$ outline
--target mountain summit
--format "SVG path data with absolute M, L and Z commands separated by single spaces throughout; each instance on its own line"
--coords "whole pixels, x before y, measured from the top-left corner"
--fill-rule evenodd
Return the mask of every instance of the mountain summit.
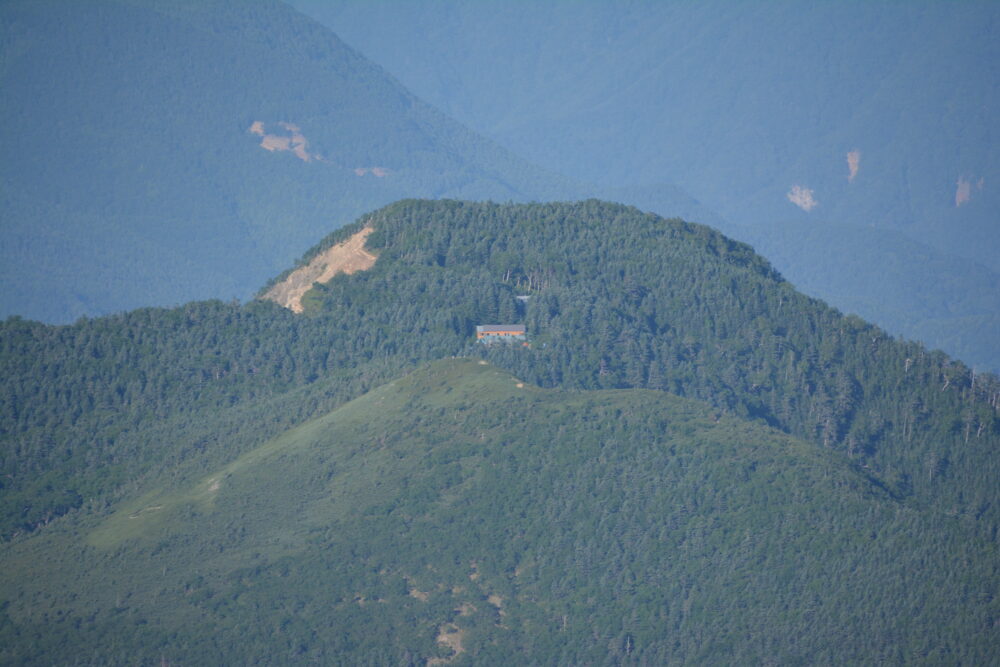
M 801 295 L 751 249 L 703 226 L 598 201 L 533 205 L 406 200 L 370 213 L 329 235 L 260 294 L 348 249 L 376 258 L 361 270 L 322 272 L 293 310 L 268 299 L 144 310 L 57 327 L 11 319 L 0 326 L 2 530 L 0 589 L 11 592 L 0 614 L 0 656 L 11 662 L 373 662 L 383 664 L 774 662 L 988 662 L 996 646 L 1000 417 L 1000 381 Z M 477 326 L 511 324 L 526 337 L 515 344 L 477 341 Z
M 501 1 L 359 2 L 352 0 L 291 0 L 294 5 L 332 26 L 350 44 L 381 63 L 418 95 L 480 132 L 540 164 L 589 183 L 622 186 L 620 194 L 590 194 L 709 224 L 757 248 L 799 289 L 888 329 L 959 357 L 979 369 L 1000 372 L 1000 227 L 1000 165 L 995 148 L 1000 138 L 1000 45 L 1000 4 L 993 2 L 738 2 L 663 0 L 510 3 Z M 662 205 L 646 194 L 666 189 L 659 183 L 676 183 L 718 214 L 711 218 Z

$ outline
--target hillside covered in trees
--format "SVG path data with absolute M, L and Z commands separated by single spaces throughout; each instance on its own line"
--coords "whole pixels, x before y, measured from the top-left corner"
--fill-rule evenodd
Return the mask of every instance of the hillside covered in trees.
M 568 391 L 536 388 L 480 360 L 447 360 L 426 365 L 183 484 L 133 497 L 102 519 L 55 527 L 7 549 L 1 584 L 20 593 L 6 604 L 0 656 L 22 664 L 53 662 L 287 663 L 420 664 L 755 662 L 979 661 L 990 654 L 996 605 L 981 587 L 996 581 L 993 545 L 970 537 L 961 525 L 901 503 L 838 455 L 747 421 L 716 415 L 708 405 L 649 390 Z
M 987 662 L 997 643 L 999 382 L 943 355 L 904 341 L 799 293 L 753 250 L 708 228 L 600 201 L 526 205 L 407 200 L 373 212 L 322 240 L 299 264 L 369 227 L 366 250 L 378 258 L 371 267 L 312 287 L 298 315 L 267 301 L 193 303 L 53 326 L 12 318 L 0 325 L 0 449 L 2 470 L 3 656 L 18 663 L 261 660 L 422 664 L 496 662 L 514 655 L 527 662 Z M 476 324 L 524 323 L 531 346 L 476 344 Z

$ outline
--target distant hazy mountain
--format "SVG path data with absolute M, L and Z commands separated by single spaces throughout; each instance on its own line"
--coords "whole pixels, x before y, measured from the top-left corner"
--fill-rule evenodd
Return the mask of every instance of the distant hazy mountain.
M 722 217 L 712 222 L 739 239 L 769 239 L 765 251 L 782 271 L 811 266 L 807 290 L 846 310 L 860 312 L 894 331 L 941 346 L 987 368 L 1000 368 L 1000 345 L 962 317 L 944 318 L 937 329 L 913 324 L 938 318 L 939 310 L 920 310 L 921 291 L 898 279 L 890 290 L 882 285 L 886 265 L 908 265 L 907 275 L 923 275 L 916 283 L 952 286 L 951 299 L 996 302 L 1000 297 L 997 280 L 977 281 L 972 275 L 1000 271 L 1000 111 L 1000 5 L 992 2 L 851 3 L 829 2 L 523 2 L 440 0 L 419 3 L 293 0 L 293 4 L 333 27 L 345 40 L 385 66 L 423 98 L 522 155 L 569 176 L 595 183 L 637 187 L 665 181 L 680 186 Z M 891 230 L 918 242 L 924 249 L 910 256 L 900 255 L 900 244 L 871 248 L 868 227 Z M 781 234 L 791 223 L 814 225 L 819 236 L 839 236 L 836 248 L 816 249 L 794 234 Z M 850 265 L 862 289 L 844 289 L 832 264 Z M 971 259 L 980 266 L 942 274 L 955 258 Z M 872 295 L 890 307 L 875 313 L 869 307 Z M 918 310 L 900 317 L 902 308 Z
M 991 203 L 993 120 L 989 66 L 955 68 L 955 62 L 992 62 L 982 36 L 993 15 L 990 6 L 838 8 L 822 4 L 802 22 L 797 6 L 582 5 L 569 15 L 561 5 L 511 8 L 487 3 L 335 3 L 309 8 L 446 109 L 519 150 L 591 184 L 579 185 L 528 164 L 425 105 L 328 31 L 279 3 L 163 2 L 6 2 L 0 9 L 3 96 L 0 100 L 0 203 L 0 312 L 59 322 L 128 308 L 210 297 L 243 297 L 290 262 L 316 237 L 366 210 L 404 196 L 449 196 L 506 200 L 606 198 L 711 224 L 755 243 L 807 291 L 900 333 L 961 356 L 981 369 L 1000 369 L 1000 350 L 991 329 L 997 300 L 995 206 Z M 850 38 L 794 45 L 797 68 L 780 66 L 794 36 L 828 19 L 829 26 L 860 22 Z M 916 51 L 914 34 L 937 46 L 912 58 L 884 59 L 882 40 Z M 850 113 L 829 113 L 834 88 L 858 97 Z M 834 171 L 808 182 L 799 178 L 809 161 Z M 892 111 L 918 93 L 925 95 L 886 129 Z M 960 170 L 962 174 L 942 190 L 942 172 Z M 888 234 L 852 233 L 871 226 L 892 228 Z M 932 87 L 905 83 L 925 71 Z M 866 136 L 843 151 L 838 137 Z M 811 226 L 808 234 L 783 234 L 795 224 Z M 834 245 L 815 245 L 807 240 L 837 236 Z M 887 265 L 907 269 L 886 282 Z M 813 99 L 822 101 L 824 112 L 807 112 Z M 895 63 L 889 75 L 869 63 Z M 926 119 L 944 104 L 943 121 Z M 892 139 L 901 149 L 872 149 Z M 934 160 L 910 159 L 921 149 Z M 843 66 L 816 70 L 828 60 Z
M 984 370 L 1000 373 L 1000 274 L 974 262 L 937 251 L 892 230 L 827 224 L 822 225 L 790 220 L 763 228 L 747 229 L 743 238 L 782 269 L 782 275 L 807 294 L 823 294 L 826 300 L 869 320 L 884 323 L 890 331 L 944 350 Z
M 357 54 L 326 29 L 283 4 L 266 0 L 236 3 L 219 1 L 31 0 L 0 5 L 0 124 L 2 212 L 0 216 L 0 312 L 56 321 L 147 305 L 169 305 L 203 297 L 246 297 L 332 227 L 348 222 L 364 211 L 407 195 L 521 200 L 572 196 L 564 182 L 518 159 L 421 102 L 376 65 Z
M 301 315 L 266 300 L 240 305 L 218 301 L 139 311 L 57 327 L 12 318 L 0 324 L 0 573 L 0 661 L 20 664 L 277 663 L 424 664 L 774 662 L 830 663 L 990 662 L 1000 610 L 997 564 L 1000 381 L 797 293 L 760 255 L 709 228 L 598 201 L 528 205 L 408 200 L 380 209 L 329 235 L 307 254 L 297 271 L 323 258 L 353 272 L 328 275 L 301 295 Z M 519 322 L 528 328 L 528 345 L 477 344 L 475 326 Z
M 292 0 L 294 4 L 329 22 L 344 39 L 381 63 L 425 99 L 518 152 L 583 180 L 629 185 L 663 180 L 679 184 L 735 223 L 758 223 L 778 217 L 822 217 L 844 223 L 899 227 L 914 236 L 999 268 L 1000 163 L 994 149 L 1000 137 L 998 82 L 1000 6 L 992 2 L 938 3 L 812 3 L 648 2 L 527 3 L 442 1 L 419 3 Z M 786 196 L 799 185 L 799 202 L 808 208 L 810 190 L 816 204 L 810 213 L 798 209 Z

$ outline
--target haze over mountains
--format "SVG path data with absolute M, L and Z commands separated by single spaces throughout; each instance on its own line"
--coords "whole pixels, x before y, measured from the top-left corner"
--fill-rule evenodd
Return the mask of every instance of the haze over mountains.
M 1 313 L 61 322 L 146 305 L 178 304 L 193 298 L 245 298 L 328 230 L 402 196 L 565 200 L 596 196 L 708 223 L 756 245 L 794 283 L 840 307 L 988 369 L 1000 369 L 995 332 L 1000 314 L 994 162 L 995 45 L 987 38 L 996 13 L 992 5 L 850 6 L 654 4 L 507 6 L 490 3 L 299 3 L 372 57 L 367 61 L 332 34 L 277 2 L 61 2 L 6 2 L 0 10 L 4 38 L 0 138 L 4 149 L 0 238 Z M 417 99 L 391 76 L 497 142 L 484 139 Z M 510 147 L 550 169 L 540 169 L 500 147 Z
M 469 130 L 417 99 L 380 67 L 351 50 L 332 33 L 282 3 L 263 0 L 250 3 L 105 0 L 86 2 L 6 2 L 1 9 L 5 94 L 0 104 L 4 204 L 0 264 L 4 285 L 0 312 L 59 322 L 149 305 L 171 305 L 198 298 L 245 298 L 332 228 L 350 222 L 363 212 L 406 196 L 507 200 L 574 199 L 602 193 L 540 169 Z M 681 214 L 705 213 L 691 197 L 678 190 L 657 196 L 663 205 Z
M 311 7 L 334 31 L 274 0 L 16 0 L 0 4 L 0 313 L 26 315 L 0 320 L 0 664 L 245 664 L 500 665 L 517 664 L 994 664 L 1000 643 L 1000 378 L 981 369 L 1000 367 L 997 243 L 997 5 L 777 3 L 332 3 Z M 528 333 L 515 344 L 477 342 L 479 324 L 519 325 Z M 901 332 L 944 347 L 962 359 L 892 335 Z
M 773 219 L 810 219 L 905 230 L 915 238 L 1000 269 L 996 213 L 1000 199 L 1000 173 L 993 149 L 998 138 L 997 83 L 1000 46 L 995 38 L 1000 12 L 995 3 L 809 3 L 651 2 L 519 3 L 443 0 L 421 3 L 293 0 L 293 4 L 326 21 L 343 38 L 383 64 L 415 92 L 448 113 L 529 158 L 581 180 L 625 186 L 673 182 L 715 207 L 732 225 L 758 225 Z M 787 196 L 799 185 L 798 207 Z
M 0 103 L 3 196 L 1 312 L 59 322 L 141 306 L 175 304 L 202 297 L 245 298 L 332 228 L 347 223 L 365 211 L 407 195 L 508 199 L 547 198 L 566 192 L 562 180 L 531 166 L 416 99 L 380 68 L 344 45 L 335 35 L 280 3 L 76 1 L 6 2 L 0 10 L 4 94 Z
M 752 244 L 797 285 L 849 312 L 855 312 L 898 333 L 942 347 L 984 368 L 1000 369 L 996 332 L 1000 328 L 1000 168 L 994 148 L 1000 135 L 999 9 L 997 3 L 675 2 L 520 2 L 440 0 L 419 3 L 294 0 L 293 5 L 325 22 L 345 40 L 385 66 L 417 94 L 464 123 L 539 164 L 583 181 L 654 191 L 663 184 L 678 186 L 721 215 L 704 221 Z M 636 197 L 621 199 L 665 215 L 677 214 Z
M 528 205 L 406 200 L 373 212 L 330 234 L 305 255 L 300 268 L 342 246 L 374 258 L 305 291 L 299 314 L 265 299 L 243 305 L 216 301 L 142 310 L 58 327 L 11 318 L 0 325 L 0 491 L 0 591 L 0 660 L 24 664 L 261 663 L 436 664 L 746 662 L 989 662 L 995 653 L 1000 606 L 998 465 L 1000 382 L 938 352 L 887 337 L 880 329 L 799 293 L 748 247 L 706 227 L 599 201 Z M 476 343 L 475 326 L 485 322 L 524 322 L 528 346 Z M 270 283 L 279 286 L 298 269 L 291 267 Z

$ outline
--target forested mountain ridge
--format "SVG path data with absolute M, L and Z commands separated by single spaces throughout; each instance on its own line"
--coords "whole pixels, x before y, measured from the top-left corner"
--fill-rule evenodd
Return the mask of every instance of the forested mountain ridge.
M 21 664 L 262 663 L 434 664 L 755 662 L 984 661 L 990 656 L 997 612 L 995 547 L 968 533 L 966 524 L 896 501 L 844 456 L 717 411 L 703 403 L 652 390 L 565 390 L 537 388 L 481 360 L 449 359 L 430 363 L 221 464 L 199 469 L 187 479 L 164 480 L 118 504 L 112 513 L 77 513 L 3 549 L 0 589 L 14 591 L 0 611 L 0 658 Z
M 973 514 L 996 512 L 990 489 L 996 463 L 988 442 L 997 435 L 1000 400 L 996 380 L 916 344 L 895 341 L 879 329 L 799 294 L 750 248 L 704 226 L 663 219 L 626 207 L 591 201 L 570 205 L 493 206 L 450 202 L 406 202 L 373 215 L 368 247 L 380 256 L 374 267 L 356 278 L 319 285 L 303 299 L 319 312 L 336 312 L 409 280 L 416 294 L 406 307 L 432 331 L 450 329 L 467 334 L 486 306 L 500 322 L 517 316 L 515 293 L 526 290 L 533 294 L 522 317 L 537 342 L 530 356 L 507 350 L 503 360 L 518 375 L 538 384 L 589 387 L 652 387 L 706 400 L 740 416 L 762 420 L 827 447 L 840 448 L 876 470 L 890 488 L 903 495 L 947 486 L 938 475 L 956 465 L 980 480 L 960 494 L 969 503 L 969 488 L 982 489 Z M 441 312 L 437 297 L 457 303 Z M 327 239 L 328 243 L 357 229 L 353 226 Z
M 147 309 L 59 328 L 11 319 L 2 328 L 5 535 L 28 529 L 74 507 L 189 458 L 203 456 L 221 460 L 321 409 L 390 379 L 419 362 L 474 352 L 536 384 L 572 388 L 654 388 L 707 401 L 729 414 L 762 421 L 824 447 L 842 451 L 896 495 L 960 514 L 994 537 L 997 523 L 995 448 L 1000 392 L 996 379 L 914 343 L 896 341 L 877 328 L 800 295 L 751 249 L 703 226 L 659 218 L 627 207 L 591 201 L 574 204 L 503 205 L 407 200 L 375 212 L 331 234 L 303 260 L 371 225 L 366 248 L 379 258 L 369 270 L 337 276 L 304 295 L 302 317 L 269 303 L 196 303 L 177 309 Z M 533 342 L 531 349 L 482 348 L 473 342 L 476 324 L 523 321 Z M 231 434 L 222 450 L 212 447 L 220 428 Z
M 0 324 L 1 587 L 10 593 L 0 616 L 3 658 L 23 663 L 79 662 L 109 664 L 161 659 L 200 663 L 270 659 L 428 664 L 433 660 L 497 663 L 516 655 L 529 662 L 844 661 L 987 661 L 996 638 L 1000 381 L 801 295 L 752 249 L 707 227 L 598 201 L 528 205 L 404 199 L 329 234 L 299 264 L 370 227 L 364 250 L 377 258 L 369 268 L 316 285 L 303 296 L 301 315 L 267 301 L 193 303 L 174 309 L 149 308 L 57 327 L 12 318 Z M 530 346 L 475 343 L 476 325 L 523 323 Z

